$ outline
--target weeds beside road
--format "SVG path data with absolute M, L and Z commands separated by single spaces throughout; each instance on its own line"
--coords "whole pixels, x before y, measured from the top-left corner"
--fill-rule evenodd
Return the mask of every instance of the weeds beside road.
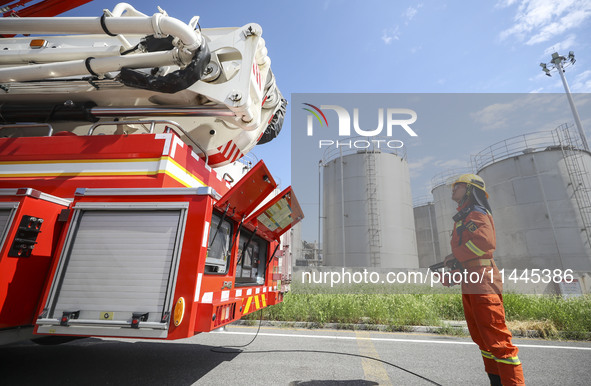
M 387 325 L 392 330 L 405 330 L 405 326 L 445 326 L 445 321 L 460 321 L 464 319 L 461 294 L 309 294 L 287 293 L 282 304 L 265 309 L 264 319 L 268 320 L 316 323 L 320 325 L 328 323 L 353 324 L 357 323 Z M 515 331 L 535 330 L 542 337 L 550 339 L 568 339 L 591 340 L 591 295 L 567 299 L 558 296 L 538 295 L 504 294 L 504 301 L 508 326 Z M 258 313 L 249 315 L 251 319 L 258 319 Z

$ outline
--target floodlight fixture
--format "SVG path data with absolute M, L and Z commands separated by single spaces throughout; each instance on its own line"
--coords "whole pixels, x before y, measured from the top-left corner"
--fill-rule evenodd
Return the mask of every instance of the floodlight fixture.
M 585 136 L 581 121 L 568 85 L 564 72 L 565 72 L 564 68 L 575 63 L 575 56 L 573 51 L 569 51 L 568 58 L 560 55 L 556 52 L 552 54 L 552 58 L 550 67 L 545 63 L 540 63 L 540 66 L 547 76 L 551 76 L 550 72 L 555 68 L 561 77 L 561 78 L 571 109 L 584 149 L 589 151 L 589 147 Z

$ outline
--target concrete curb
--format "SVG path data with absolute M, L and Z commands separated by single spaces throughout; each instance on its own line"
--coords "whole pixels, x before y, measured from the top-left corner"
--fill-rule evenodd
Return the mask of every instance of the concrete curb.
M 404 332 L 427 333 L 442 335 L 458 335 L 469 336 L 469 332 L 465 321 L 443 321 L 443 326 L 398 326 L 384 325 L 365 323 L 357 324 L 335 323 L 297 322 L 262 320 L 261 326 L 269 327 L 290 328 L 315 329 L 357 330 L 385 332 Z M 511 330 L 513 337 L 536 338 L 545 338 L 540 332 L 535 330 Z M 232 323 L 234 325 L 258 326 L 259 320 L 239 320 Z

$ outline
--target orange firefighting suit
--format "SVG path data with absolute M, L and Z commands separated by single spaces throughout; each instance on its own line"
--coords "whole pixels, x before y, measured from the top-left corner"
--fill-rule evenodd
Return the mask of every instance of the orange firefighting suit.
M 462 265 L 467 272 L 465 277 L 472 278 L 472 272 L 477 272 L 480 278 L 484 276 L 482 283 L 478 279 L 475 284 L 470 279 L 462 283 L 462 297 L 465 317 L 470 334 L 473 340 L 480 348 L 486 373 L 499 375 L 504 386 L 513 385 L 525 385 L 522 366 L 517 355 L 519 349 L 511 343 L 512 336 L 505 323 L 505 314 L 502 296 L 502 283 L 499 272 L 493 260 L 493 252 L 496 246 L 496 239 L 493 219 L 491 214 L 483 206 L 467 203 L 457 210 L 461 215 L 454 217 L 456 221 L 452 235 L 451 245 L 453 255 Z

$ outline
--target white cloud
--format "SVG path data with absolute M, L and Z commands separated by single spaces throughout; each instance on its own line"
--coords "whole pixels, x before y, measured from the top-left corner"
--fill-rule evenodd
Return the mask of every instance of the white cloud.
M 453 160 L 439 161 L 435 162 L 435 165 L 442 168 L 456 170 L 454 169 L 459 169 L 468 168 L 469 166 L 466 160 L 458 159 L 451 159 Z
M 576 40 L 576 34 L 570 34 L 567 38 L 560 42 L 557 43 L 545 49 L 543 57 L 548 60 L 551 54 L 555 52 L 558 52 L 565 55 L 565 52 L 571 51 L 576 44 L 575 38 Z
M 571 87 L 571 92 L 583 93 L 587 93 L 591 92 L 591 70 L 587 70 L 582 73 L 576 76 L 573 83 Z
M 397 25 L 394 29 L 390 28 L 386 29 L 383 30 L 381 39 L 383 40 L 386 45 L 387 45 L 391 44 L 392 40 L 399 40 L 399 28 Z
M 412 55 L 416 53 L 422 49 L 422 46 L 414 46 L 416 47 L 412 47 L 410 51 Z
M 509 114 L 514 112 L 516 108 L 515 104 L 507 103 L 497 103 L 488 106 L 481 110 L 471 115 L 475 122 L 481 125 L 483 130 L 493 130 L 506 128 L 508 124 L 507 118 Z
M 528 80 L 534 82 L 538 82 L 548 78 L 542 70 L 541 67 L 540 68 L 539 72 L 537 72 L 536 71 L 535 76 L 528 78 Z
M 578 108 L 586 107 L 591 106 L 591 94 L 587 93 L 583 94 L 582 94 L 574 96 L 577 107 Z
M 429 156 L 422 158 L 414 162 L 409 162 L 408 167 L 409 165 L 409 170 L 414 173 L 417 173 L 424 169 L 425 166 L 431 163 L 435 158 L 432 156 Z
M 402 16 L 406 19 L 405 23 L 407 26 L 409 22 L 415 17 L 418 12 L 418 10 L 423 6 L 422 2 L 415 7 L 408 7 Z
M 510 6 L 514 4 L 517 0 L 501 0 L 494 6 L 497 8 L 505 8 Z
M 395 40 L 399 40 L 400 36 L 400 28 L 398 25 L 394 28 L 387 28 L 383 29 L 381 38 L 383 42 L 387 45 L 391 44 Z M 408 7 L 402 15 L 404 21 L 404 25 L 408 25 L 411 20 L 415 17 L 419 9 L 423 7 L 423 3 L 419 3 L 416 7 Z M 415 53 L 416 51 L 411 52 Z
M 525 130 L 531 126 L 537 130 L 538 120 L 533 117 L 542 113 L 555 117 L 564 107 L 563 101 L 564 96 L 560 94 L 547 94 L 534 92 L 523 96 L 516 97 L 516 99 L 508 103 L 497 103 L 489 105 L 470 115 L 479 129 L 484 131 L 491 130 L 507 130 L 513 127 L 520 127 Z
M 591 17 L 591 0 L 521 0 L 514 18 L 515 24 L 509 28 L 501 32 L 499 36 L 503 40 L 513 36 L 522 41 L 525 41 L 527 45 L 532 45 L 544 42 L 571 29 L 579 27 L 587 18 Z M 507 7 L 515 3 L 515 1 L 505 0 L 501 4 L 497 3 L 497 7 Z
M 530 91 L 529 93 L 540 93 L 545 89 L 542 87 L 540 87 L 536 89 Z

